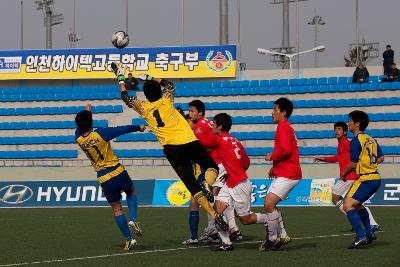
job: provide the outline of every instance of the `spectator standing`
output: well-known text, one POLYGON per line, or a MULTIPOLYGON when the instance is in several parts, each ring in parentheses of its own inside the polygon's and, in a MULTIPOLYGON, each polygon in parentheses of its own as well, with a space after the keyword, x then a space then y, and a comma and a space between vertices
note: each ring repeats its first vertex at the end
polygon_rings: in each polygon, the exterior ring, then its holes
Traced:
POLYGON ((386 49, 383 54, 383 59, 384 75, 388 75, 390 70, 391 70, 391 67, 394 62, 394 52, 391 48, 391 45, 387 45, 386 48, 386 49))

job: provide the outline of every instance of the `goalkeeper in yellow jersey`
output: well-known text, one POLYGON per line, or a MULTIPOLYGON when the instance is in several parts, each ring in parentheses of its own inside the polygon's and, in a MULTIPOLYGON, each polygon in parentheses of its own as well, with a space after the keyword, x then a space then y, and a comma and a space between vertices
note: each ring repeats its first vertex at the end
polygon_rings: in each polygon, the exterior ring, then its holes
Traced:
POLYGON ((197 163, 201 168, 205 170, 205 179, 210 186, 215 182, 219 168, 199 142, 195 136, 191 128, 185 119, 174 107, 174 97, 175 89, 173 83, 164 79, 154 78, 146 74, 140 74, 137 78, 144 82, 143 88, 144 94, 147 100, 139 100, 135 97, 129 96, 125 86, 125 68, 114 63, 111 63, 111 67, 118 79, 120 85, 121 97, 124 102, 146 120, 149 127, 163 147, 164 154, 177 174, 195 199, 215 220, 216 224, 225 231, 229 230, 228 224, 224 220, 222 214, 217 214, 213 209, 209 201, 213 196, 208 192, 204 191, 195 178, 192 167, 192 163, 197 163), (207 201, 206 193, 210 197, 207 201))

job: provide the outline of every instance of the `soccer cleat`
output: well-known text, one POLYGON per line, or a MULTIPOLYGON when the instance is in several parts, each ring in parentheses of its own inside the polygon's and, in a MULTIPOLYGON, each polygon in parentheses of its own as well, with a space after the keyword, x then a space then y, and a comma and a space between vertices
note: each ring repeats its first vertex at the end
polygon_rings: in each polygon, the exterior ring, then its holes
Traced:
POLYGON ((377 225, 371 225, 371 231, 374 232, 374 233, 379 231, 380 229, 380 225, 376 224, 377 225))
POLYGON ((208 182, 204 182, 202 183, 201 184, 202 192, 203 192, 205 196, 208 201, 208 202, 213 203, 214 201, 215 200, 213 195, 210 189, 210 186, 206 183, 208 182))
POLYGON ((375 234, 376 233, 371 233, 371 235, 367 235, 367 238, 368 244, 373 242, 373 241, 377 239, 377 238, 375 234))
POLYGON ((217 247, 214 251, 232 251, 234 248, 232 244, 229 245, 227 244, 222 243, 221 245, 217 247))
POLYGON ((274 241, 272 241, 267 238, 264 242, 260 244, 259 249, 260 252, 263 252, 271 250, 275 250, 276 248, 276 246, 280 239, 279 238, 274 241))
POLYGON ((198 239, 194 239, 194 240, 190 238, 191 239, 188 239, 182 242, 183 245, 194 245, 199 244, 199 240, 198 239))
POLYGON ((217 214, 216 212, 215 221, 216 226, 217 226, 223 231, 229 231, 229 226, 225 221, 222 214, 217 214))
POLYGON ((238 230, 236 231, 231 232, 229 237, 231 241, 239 241, 243 239, 242 233, 238 230))
POLYGON ((365 238, 359 239, 356 238, 351 244, 348 248, 349 249, 355 249, 368 244, 368 240, 365 236, 365 238))
POLYGON ((135 239, 131 239, 131 240, 128 241, 128 239, 125 243, 125 245, 124 250, 129 251, 133 249, 135 245, 136 246, 137 245, 137 241, 135 239))
POLYGON ((280 248, 285 245, 289 244, 291 241, 291 240, 290 236, 286 235, 287 236, 283 238, 279 238, 277 243, 275 245, 274 249, 276 249, 276 250, 280 248))
POLYGON ((143 235, 143 231, 141 229, 139 225, 139 222, 133 221, 129 221, 128 223, 128 227, 133 230, 136 236, 139 237, 143 235))

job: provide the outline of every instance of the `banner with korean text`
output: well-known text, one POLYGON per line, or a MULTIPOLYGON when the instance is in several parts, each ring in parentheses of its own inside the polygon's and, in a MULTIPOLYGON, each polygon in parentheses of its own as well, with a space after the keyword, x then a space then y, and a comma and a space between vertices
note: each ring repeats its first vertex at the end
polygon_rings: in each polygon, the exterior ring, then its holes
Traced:
POLYGON ((155 77, 166 78, 189 78, 236 77, 236 45, 222 45, 220 46, 198 46, 176 47, 136 48, 130 48, 118 49, 114 48, 94 49, 78 49, 44 50, 0 51, 0 80, 35 79, 99 79, 115 77, 110 68, 110 62, 120 62, 126 65, 127 72, 131 72, 134 76, 141 73, 147 73, 155 77))

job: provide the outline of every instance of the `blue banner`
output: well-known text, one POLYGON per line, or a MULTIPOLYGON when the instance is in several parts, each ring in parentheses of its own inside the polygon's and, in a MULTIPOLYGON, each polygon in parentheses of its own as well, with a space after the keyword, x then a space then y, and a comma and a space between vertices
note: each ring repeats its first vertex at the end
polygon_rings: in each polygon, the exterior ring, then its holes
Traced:
MULTIPOLYGON (((96 181, 33 181, 31 182, 0 182, 0 208, 5 207, 78 207, 109 206, 99 185, 96 181)), ((190 202, 191 197, 190 193, 182 182, 174 179, 175 180, 134 180, 139 205, 156 206, 188 206, 190 202)), ((331 206, 331 198, 332 188, 336 180, 332 178, 327 179, 302 179, 290 193, 287 199, 278 204, 282 206, 331 206)), ((385 205, 400 206, 400 179, 383 179, 379 190, 365 203, 369 205, 385 205)), ((253 206, 262 206, 269 187, 272 181, 268 179, 251 179, 252 185, 251 202, 253 206)))
MULTIPOLYGON (((0 207, 70 207, 109 206, 97 181, 36 181, 32 182, 0 182, 0 207)), ((134 180, 134 184, 136 188, 136 193, 139 205, 152 205, 154 180, 134 180)), ((125 199, 125 193, 122 198, 125 199)))

